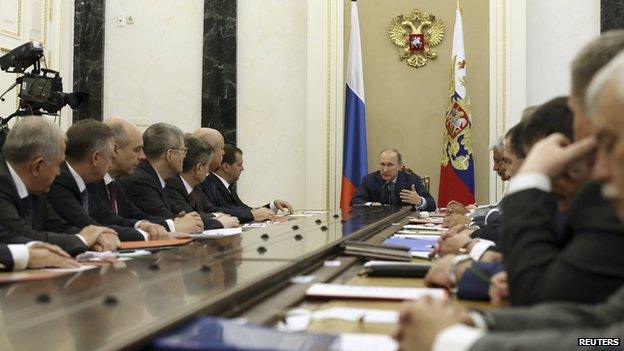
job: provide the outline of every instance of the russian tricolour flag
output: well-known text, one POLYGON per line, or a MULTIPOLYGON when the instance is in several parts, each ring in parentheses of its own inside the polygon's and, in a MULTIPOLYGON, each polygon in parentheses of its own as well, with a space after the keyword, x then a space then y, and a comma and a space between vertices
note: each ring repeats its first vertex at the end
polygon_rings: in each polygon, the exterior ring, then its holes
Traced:
POLYGON ((343 211, 348 210, 351 199, 363 177, 368 173, 367 157, 366 129, 363 74, 360 35, 357 5, 354 0, 351 4, 351 27, 348 54, 345 109, 343 164, 343 171, 340 206, 343 211))
POLYGON ((466 71, 467 61, 465 56, 461 12, 458 2, 453 38, 453 53, 448 105, 446 110, 441 171, 439 193, 439 203, 441 207, 446 205, 450 200, 455 200, 466 205, 474 203, 474 159, 472 129, 472 120, 469 108, 469 100, 467 90, 467 82, 466 71))

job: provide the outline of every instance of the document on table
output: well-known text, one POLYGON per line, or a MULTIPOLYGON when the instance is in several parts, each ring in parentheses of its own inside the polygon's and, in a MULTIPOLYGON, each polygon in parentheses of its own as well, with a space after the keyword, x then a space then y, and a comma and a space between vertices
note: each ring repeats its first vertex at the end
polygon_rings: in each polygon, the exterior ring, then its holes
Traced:
POLYGON ((342 307, 336 307, 322 310, 317 310, 312 313, 312 320, 321 320, 330 319, 343 320, 351 322, 357 322, 394 325, 398 323, 399 311, 376 309, 342 307))
POLYGON ((339 339, 334 342, 332 350, 347 351, 376 350, 374 351, 395 351, 399 349, 397 342, 388 335, 374 334, 367 334, 345 333, 339 335, 339 339))
POLYGON ((239 235, 243 232, 241 226, 236 228, 224 228, 218 229, 206 230, 201 233, 197 234, 189 234, 193 238, 199 239, 210 238, 218 238, 230 236, 239 235))
POLYGON ((444 232, 450 230, 441 226, 429 225, 412 224, 408 224, 403 226, 403 229, 410 230, 432 231, 440 231, 444 232))
POLYGON ((318 283, 310 286, 306 292, 306 296, 311 297, 343 298, 350 299, 396 300, 411 300, 420 298, 424 296, 430 296, 437 299, 446 300, 448 297, 446 290, 437 288, 416 288, 398 287, 376 286, 345 285, 337 284, 324 284, 318 283))

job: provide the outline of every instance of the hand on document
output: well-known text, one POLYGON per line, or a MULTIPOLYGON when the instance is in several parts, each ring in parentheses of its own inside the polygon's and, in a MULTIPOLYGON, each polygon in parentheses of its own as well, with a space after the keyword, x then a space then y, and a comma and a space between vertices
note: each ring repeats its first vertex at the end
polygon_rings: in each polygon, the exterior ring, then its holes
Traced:
POLYGON ((453 325, 458 324, 470 319, 467 310, 462 307, 448 304, 444 301, 433 299, 428 296, 425 296, 416 301, 404 305, 400 314, 398 327, 394 334, 394 338, 399 342, 401 350, 431 350, 435 337, 443 330, 453 325))

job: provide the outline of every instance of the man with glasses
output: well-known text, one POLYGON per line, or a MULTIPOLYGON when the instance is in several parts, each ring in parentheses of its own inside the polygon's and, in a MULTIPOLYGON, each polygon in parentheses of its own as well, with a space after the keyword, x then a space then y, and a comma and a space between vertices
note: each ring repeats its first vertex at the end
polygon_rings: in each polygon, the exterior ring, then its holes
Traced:
MULTIPOLYGON (((179 128, 167 123, 156 123, 148 128, 143 135, 143 148, 146 159, 142 160, 133 174, 120 178, 121 182, 129 198, 140 210, 149 215, 167 218, 187 218, 189 228, 185 228, 184 232, 191 232, 202 231, 204 227, 201 216, 193 211, 189 215, 173 203, 165 190, 165 180, 179 174, 182 170, 182 166, 187 149, 184 145, 183 133, 179 128)), ((176 228, 171 231, 181 231, 181 228, 176 228)))
POLYGON ((239 220, 235 217, 222 213, 206 198, 201 189, 201 184, 205 179, 209 171, 209 167, 213 155, 213 151, 212 147, 200 139, 191 135, 186 135, 184 141, 188 151, 183 163, 183 171, 178 175, 173 176, 166 181, 166 189, 174 204, 184 211, 189 212, 197 211, 202 218, 205 229, 230 228, 239 226, 239 220))

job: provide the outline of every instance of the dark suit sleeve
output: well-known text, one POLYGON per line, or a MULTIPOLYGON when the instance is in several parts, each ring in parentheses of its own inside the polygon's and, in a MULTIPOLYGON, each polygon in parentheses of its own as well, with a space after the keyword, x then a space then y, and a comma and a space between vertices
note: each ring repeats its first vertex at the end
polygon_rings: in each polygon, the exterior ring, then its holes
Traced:
MULTIPOLYGON (((182 194, 177 190, 167 185, 166 190, 172 202, 176 208, 176 211, 183 211, 187 213, 193 212, 195 210, 187 201, 183 194, 182 194)), ((204 230, 224 228, 220 221, 216 220, 212 214, 204 212, 198 211, 197 212, 202 219, 204 226, 204 230)))
MULTIPOLYGON (((421 179, 418 176, 418 181, 414 183, 416 191, 419 195, 425 199, 426 199, 426 206, 419 210, 428 211, 435 211, 437 207, 434 199, 430 193, 427 190, 423 184, 421 179)), ((410 190, 411 188, 411 183, 410 185, 410 190)))
POLYGON ((457 296, 462 299, 477 300, 489 300, 489 281, 485 281, 480 277, 485 276, 490 277, 503 270, 502 264, 498 263, 474 262, 471 268, 466 270, 458 283, 458 287, 457 296), (481 274, 476 273, 475 270, 480 272, 481 274))
MULTIPOLYGON (((0 224, 7 232, 0 232, 0 236, 19 234, 21 236, 34 240, 42 241, 57 245, 70 254, 75 255, 86 251, 88 248, 77 236, 68 234, 62 234, 58 232, 54 232, 42 230, 35 230, 24 220, 20 217, 8 194, 0 191, 0 224)), ((73 228, 66 224, 58 226, 69 230, 73 228)), ((53 212, 46 203, 48 211, 53 212)), ((55 222, 53 218, 52 222, 55 222)), ((49 230, 46 226, 46 230, 49 230)), ((12 240, 10 237, 8 240, 12 240)))
POLYGON ((510 309, 500 309, 484 312, 483 315, 490 329, 498 331, 512 331, 549 328, 569 328, 586 326, 603 327, 624 320, 624 288, 619 288, 606 302, 594 305, 563 302, 544 303, 530 307, 521 307, 510 309))
POLYGON ((369 183, 368 179, 365 175, 362 180, 356 192, 353 196, 351 200, 351 205, 361 204, 365 204, 367 202, 371 201, 371 191, 368 183, 369 183))
MULTIPOLYGON (((48 195, 48 201, 56 213, 62 218, 75 227, 82 228, 91 225, 101 226, 102 224, 98 222, 87 214, 79 201, 70 190, 63 186, 57 184, 53 184, 48 195)), ((126 241, 145 240, 145 237, 133 228, 116 225, 104 225, 118 232, 119 240, 126 241)), ((90 204, 94 202, 90 201, 90 204)))
MULTIPOLYGON (((555 274, 570 274, 564 270, 558 257, 560 251, 556 244, 556 238, 553 220, 557 207, 556 201, 552 195, 543 191, 535 189, 528 189, 507 196, 503 201, 502 249, 508 276, 511 301, 513 305, 531 304, 540 301, 540 296, 549 277, 555 274)), ((560 287, 566 290, 570 287, 560 287)))
POLYGON ((9 271, 13 269, 14 263, 12 255, 10 250, 9 250, 7 245, 0 244, 0 270, 7 270, 9 271))
POLYGON ((174 218, 175 214, 171 212, 161 200, 160 195, 156 189, 147 181, 143 179, 134 179, 132 184, 128 184, 124 183, 126 193, 131 201, 142 211, 147 214, 167 218, 174 218))
POLYGON ((250 209, 243 207, 234 206, 228 207, 220 207, 223 202, 219 200, 219 196, 211 183, 207 180, 201 184, 201 189, 205 197, 206 205, 212 208, 216 212, 225 213, 238 218, 241 223, 246 223, 253 222, 254 218, 252 213, 250 209))

